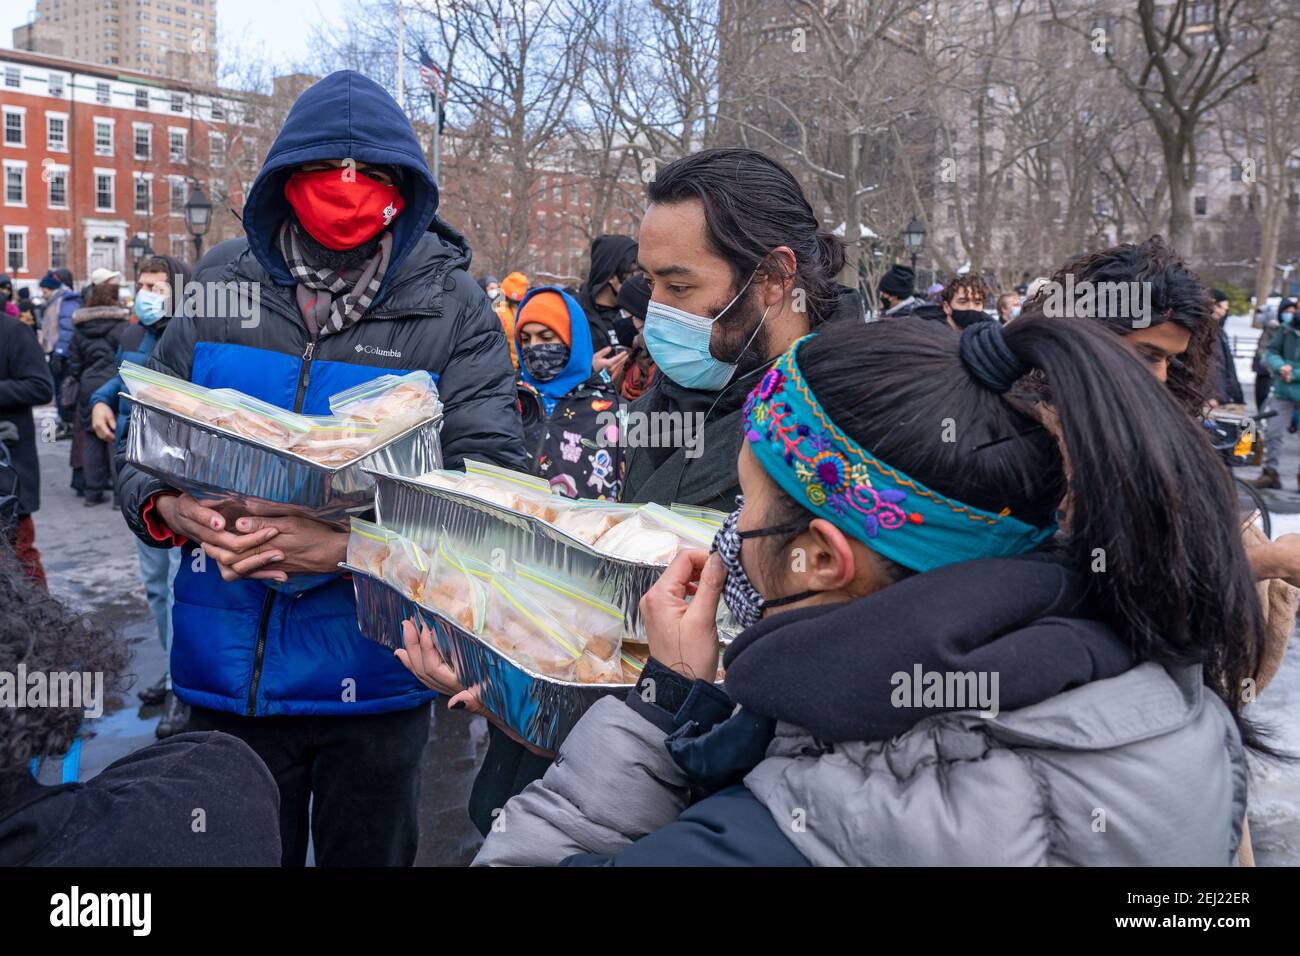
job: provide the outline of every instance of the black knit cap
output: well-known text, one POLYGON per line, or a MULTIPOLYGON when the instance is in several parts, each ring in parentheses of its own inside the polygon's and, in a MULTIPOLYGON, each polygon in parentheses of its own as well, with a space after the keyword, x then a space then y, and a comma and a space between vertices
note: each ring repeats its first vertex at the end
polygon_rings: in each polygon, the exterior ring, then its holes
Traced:
POLYGON ((895 264, 887 271, 878 284, 878 290, 900 300, 908 298, 913 294, 915 277, 914 271, 910 266, 895 264))

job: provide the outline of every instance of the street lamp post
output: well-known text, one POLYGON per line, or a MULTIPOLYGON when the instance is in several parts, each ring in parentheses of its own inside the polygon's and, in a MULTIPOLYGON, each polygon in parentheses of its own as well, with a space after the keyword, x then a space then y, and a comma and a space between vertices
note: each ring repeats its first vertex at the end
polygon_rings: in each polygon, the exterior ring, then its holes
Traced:
POLYGON ((925 242, 926 232, 924 225, 914 217, 903 231, 904 244, 910 254, 912 271, 915 274, 919 253, 925 242))
POLYGON ((133 271, 138 272, 138 268, 145 255, 147 244, 140 236, 136 235, 131 238, 127 244, 127 248, 133 267, 133 271))
POLYGON ((184 208, 185 219, 187 227, 194 241, 195 249, 195 266, 201 258, 202 250, 202 239, 209 229, 212 206, 202 188, 201 184, 195 181, 193 190, 184 208))

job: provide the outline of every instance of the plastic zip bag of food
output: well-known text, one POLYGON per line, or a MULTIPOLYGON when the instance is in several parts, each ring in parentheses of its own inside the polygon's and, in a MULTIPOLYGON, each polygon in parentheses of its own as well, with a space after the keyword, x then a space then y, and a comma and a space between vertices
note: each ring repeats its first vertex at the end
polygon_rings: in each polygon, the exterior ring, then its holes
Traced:
POLYGON ((458 557, 452 551, 449 537, 444 530, 438 544, 424 590, 424 603, 473 633, 481 633, 486 621, 486 583, 480 578, 490 578, 490 569, 478 562, 458 557))
POLYGON ((331 396, 329 401, 330 411, 336 416, 368 423, 377 427, 376 443, 379 444, 437 415, 441 407, 432 377, 427 371, 417 371, 402 375, 388 374, 331 396))
POLYGON ((379 430, 378 426, 364 421, 328 416, 302 416, 309 429, 298 438, 289 449, 295 453, 321 464, 330 465, 340 465, 361 457, 377 445, 379 430))
POLYGON ((458 489, 487 499, 521 513, 530 515, 549 522, 554 519, 563 503, 551 491, 549 484, 546 480, 521 472, 482 462, 465 460, 466 478, 459 484, 458 489))
POLYGON ((515 564, 514 577, 518 586, 531 595, 558 620, 582 639, 585 651, 603 660, 615 659, 620 648, 625 616, 619 608, 541 570, 515 564))
MULTIPOLYGON (((581 639, 566 628, 532 597, 515 586, 509 578, 489 573, 486 583, 488 588, 487 619, 483 634, 496 648, 513 661, 533 671, 555 679, 573 681, 577 678, 578 663, 584 657, 581 639)), ((587 670, 597 671, 595 658, 591 658, 587 670)))
POLYGON ((383 567, 383 579, 405 596, 419 603, 424 601, 424 589, 428 579, 431 563, 424 551, 418 545, 406 538, 398 535, 390 543, 388 554, 383 567))
POLYGON ((667 565, 681 550, 710 548, 714 534, 705 525, 650 502, 641 506, 635 515, 628 518, 603 535, 594 545, 596 549, 619 558, 654 565, 667 565))
POLYGON ((623 682, 635 684, 639 680, 648 658, 648 649, 645 657, 639 656, 635 653, 635 648, 624 647, 620 651, 619 660, 623 682))
POLYGON ((213 423, 216 418, 232 409, 220 407, 219 400, 212 397, 213 390, 129 361, 124 361, 118 370, 131 396, 148 403, 155 404, 189 418, 206 423, 213 423))
POLYGON ((309 432, 310 424, 306 417, 286 410, 232 389, 216 389, 210 396, 231 409, 213 423, 264 445, 280 449, 288 449, 309 432))
POLYGON ((350 522, 350 532, 347 547, 347 563, 380 579, 384 579, 385 575, 384 567, 393 543, 400 536, 394 531, 382 527, 372 522, 353 517, 350 522))
POLYGON ((465 473, 446 469, 434 469, 419 475, 415 480, 420 483, 433 487, 452 490, 457 490, 460 484, 466 477, 465 473))
POLYGON ((589 545, 593 544, 603 535, 625 519, 636 513, 638 506, 591 499, 558 501, 555 515, 549 522, 552 526, 589 545))
POLYGON ((679 503, 671 503, 669 510, 675 513, 709 526, 712 531, 716 533, 726 518, 726 513, 709 508, 679 503))

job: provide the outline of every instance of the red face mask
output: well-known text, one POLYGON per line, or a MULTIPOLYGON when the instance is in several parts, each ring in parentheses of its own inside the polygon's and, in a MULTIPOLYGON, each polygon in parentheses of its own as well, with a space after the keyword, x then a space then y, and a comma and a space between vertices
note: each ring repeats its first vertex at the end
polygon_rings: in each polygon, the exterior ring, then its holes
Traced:
POLYGON ((396 186, 385 185, 361 173, 349 174, 349 179, 344 179, 345 169, 331 168, 308 172, 300 171, 290 176, 284 187, 284 194, 301 224, 311 236, 327 248, 337 251, 353 249, 375 236, 390 224, 404 207, 404 202, 396 186))

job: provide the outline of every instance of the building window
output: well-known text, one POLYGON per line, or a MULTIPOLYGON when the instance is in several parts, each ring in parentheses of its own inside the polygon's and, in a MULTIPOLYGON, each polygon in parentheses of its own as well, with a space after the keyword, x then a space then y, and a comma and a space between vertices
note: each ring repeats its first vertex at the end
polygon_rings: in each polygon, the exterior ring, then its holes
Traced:
POLYGON ((62 75, 51 73, 48 79, 49 94, 54 97, 62 97, 64 93, 64 79, 62 75))
POLYGON ((169 130, 169 161, 173 163, 186 163, 186 132, 183 130, 169 130))
POLYGON ((178 93, 172 93, 170 97, 170 108, 172 112, 179 113, 184 112, 184 105, 183 96, 178 93))
POLYGON ((53 167, 48 167, 48 207, 56 209, 67 209, 67 169, 57 169, 53 167))
POLYGON ((11 273, 25 273, 27 269, 27 263, 26 232, 6 229, 6 263, 7 271, 11 273))
POLYGON ((67 234, 63 232, 52 232, 48 234, 49 244, 49 265, 51 269, 67 268, 67 234))
POLYGON ((136 214, 143 215, 152 215, 152 203, 151 180, 138 175, 135 180, 135 188, 134 209, 136 214))
POLYGON ((213 100, 211 104, 211 118, 214 120, 224 120, 225 116, 224 107, 221 102, 217 100, 213 100))
POLYGON ((214 168, 223 168, 225 164, 226 156, 225 136, 217 133, 212 133, 209 138, 210 146, 210 165, 214 168))
POLYGON ((169 214, 173 216, 183 216, 187 199, 186 192, 186 182, 183 178, 173 177, 169 179, 169 214))
POLYGON ((5 205, 14 206, 26 206, 26 171, 25 164, 6 162, 4 166, 4 199, 5 205))
POLYGON ((67 118, 63 115, 46 114, 47 122, 47 149, 50 151, 67 152, 66 128, 67 118))
POLYGON ((100 104, 106 105, 111 102, 111 96, 110 85, 105 82, 98 82, 96 85, 96 102, 100 104))
POLYGON ((18 109, 6 107, 3 114, 4 124, 4 146, 25 146, 25 113, 18 109))
POLYGON ((170 245, 170 255, 174 258, 184 262, 193 251, 191 244, 191 240, 183 236, 172 235, 169 239, 170 245))
POLYGON ((138 160, 151 160, 152 146, 152 127, 146 124, 136 124, 134 128, 134 157, 138 160))
POLYGON ((96 190, 95 195, 97 211, 114 211, 114 174, 110 172, 96 172, 95 177, 96 190))
POLYGON ((1243 173, 1241 166, 1233 164, 1230 171, 1230 180, 1233 182, 1241 182, 1243 173))
POLYGON ((6 88, 21 88, 21 73, 19 67, 6 66, 4 73, 4 84, 6 88))
POLYGON ((1196 196, 1194 199, 1194 211, 1196 216, 1203 216, 1207 215, 1207 196, 1196 196))
POLYGON ((102 156, 111 156, 113 152, 113 123, 107 120, 96 119, 94 123, 95 154, 102 156))
POLYGON ((135 92, 135 105, 136 109, 149 110, 149 93, 147 89, 137 89, 135 92))

